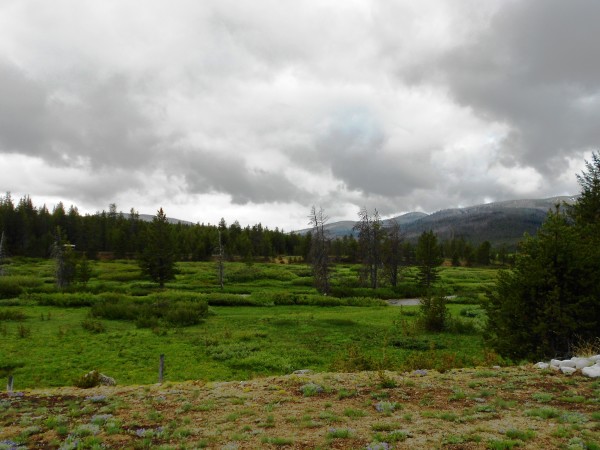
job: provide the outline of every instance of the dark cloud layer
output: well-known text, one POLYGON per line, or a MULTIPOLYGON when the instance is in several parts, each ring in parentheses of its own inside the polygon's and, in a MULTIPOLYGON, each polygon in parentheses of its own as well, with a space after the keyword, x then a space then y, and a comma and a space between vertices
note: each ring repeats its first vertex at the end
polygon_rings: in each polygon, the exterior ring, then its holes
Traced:
POLYGON ((582 0, 487 1, 469 0, 453 3, 369 0, 282 3, 276 0, 261 0, 247 4, 231 0, 212 0, 171 4, 148 0, 141 11, 137 2, 108 0, 92 6, 69 0, 46 5, 32 0, 0 4, 0 190, 35 196, 73 194, 65 201, 84 202, 90 210, 101 209, 112 199, 152 212, 161 203, 183 211, 200 210, 214 221, 225 212, 245 215, 231 218, 254 223, 266 214, 288 228, 304 226, 304 209, 315 203, 330 209, 332 218, 352 218, 361 206, 377 207, 386 215, 417 209, 429 211, 493 200, 566 194, 576 189, 574 173, 600 139, 600 32, 595 22, 600 15, 600 3, 582 0), (12 176, 19 167, 30 167, 30 178, 12 176), (198 200, 209 206, 197 208, 198 200))

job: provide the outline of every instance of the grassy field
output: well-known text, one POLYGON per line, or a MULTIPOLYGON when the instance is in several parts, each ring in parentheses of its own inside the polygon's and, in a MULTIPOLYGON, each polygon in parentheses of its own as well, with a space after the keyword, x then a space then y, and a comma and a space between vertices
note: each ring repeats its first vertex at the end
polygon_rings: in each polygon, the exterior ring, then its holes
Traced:
POLYGON ((407 269, 400 287, 371 290, 357 286, 357 266, 338 265, 331 281, 341 298, 316 295, 307 265, 227 263, 225 290, 218 288, 214 263, 180 263, 178 278, 163 291, 141 278, 137 265, 131 261, 95 262, 90 282, 59 293, 54 286, 52 261, 16 259, 9 267, 9 276, 0 277, 0 376, 13 375, 15 394, 0 393, 0 450, 32 448, 90 449, 111 448, 358 448, 362 449, 413 448, 532 448, 600 449, 599 381, 526 368, 504 367, 506 362, 484 346, 480 330, 486 319, 480 304, 498 273, 493 269, 443 267, 439 286, 450 296, 451 321, 445 333, 425 333, 418 323, 419 306, 389 306, 383 299, 407 298, 414 290, 414 269, 407 269), (107 297, 116 305, 152 304, 164 299, 174 307, 180 299, 209 304, 209 314, 199 324, 177 327, 165 320, 109 320, 98 314, 107 297), (118 386, 83 389, 72 387, 83 374, 95 369, 115 379, 118 386), (158 385, 158 357, 165 354, 164 384, 158 385), (310 373, 291 374, 302 369, 310 369, 310 373))
MULTIPOLYGON (((244 380, 259 376, 287 374, 299 369, 352 371, 380 369, 401 370, 471 366, 498 362, 497 356, 485 349, 478 329, 482 323, 482 312, 477 305, 449 305, 462 330, 437 334, 422 333, 416 325, 418 306, 392 307, 380 300, 365 298, 367 294, 393 298, 393 290, 384 288, 374 292, 355 286, 351 300, 319 297, 312 287, 309 267, 302 265, 228 263, 227 268, 228 279, 223 293, 217 287, 215 265, 210 263, 180 263, 177 279, 166 287, 172 299, 187 292, 202 293, 210 304, 231 306, 211 306, 209 314, 201 324, 185 327, 173 327, 162 324, 141 329, 132 321, 104 319, 90 316, 90 305, 107 292, 123 295, 130 301, 157 293, 156 285, 140 279, 139 269, 133 261, 100 262, 94 263, 94 275, 85 288, 79 286, 71 292, 57 293, 53 283, 52 261, 17 261, 10 266, 10 276, 1 278, 4 288, 12 282, 22 288, 18 296, 0 300, 0 318, 13 316, 13 320, 0 320, 1 351, 0 367, 14 375, 16 387, 23 388, 72 385, 83 373, 96 369, 116 379, 119 384, 143 384, 156 382, 159 355, 164 353, 166 360, 165 378, 172 381, 197 380, 244 380)), ((443 268, 441 284, 460 296, 454 301, 474 301, 494 278, 495 270, 443 268)), ((356 266, 339 266, 333 278, 337 285, 356 286, 356 266)), ((405 275, 405 283, 411 283, 412 272, 405 275)))

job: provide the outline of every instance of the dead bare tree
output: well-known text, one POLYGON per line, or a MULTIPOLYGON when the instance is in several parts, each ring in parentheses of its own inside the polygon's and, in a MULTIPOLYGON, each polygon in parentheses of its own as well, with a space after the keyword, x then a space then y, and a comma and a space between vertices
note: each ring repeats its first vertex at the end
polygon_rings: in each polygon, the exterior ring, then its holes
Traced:
POLYGON ((310 262, 312 266, 314 283, 317 290, 325 295, 329 293, 330 287, 329 283, 330 273, 329 248, 331 240, 328 235, 325 225, 328 219, 321 207, 317 212, 315 206, 312 206, 309 218, 309 224, 312 228, 310 255, 310 262))
POLYGON ((382 244, 385 233, 378 211, 375 209, 372 215, 369 215, 367 208, 363 207, 359 212, 359 220, 353 229, 358 232, 359 254, 363 264, 363 268, 361 276, 364 283, 370 285, 371 288, 376 289, 379 285, 378 273, 382 265, 382 244))
POLYGON ((392 220, 390 225, 387 229, 387 234, 383 246, 383 263, 385 275, 391 286, 396 287, 398 282, 399 276, 402 266, 402 260, 403 254, 402 250, 403 238, 399 224, 396 220, 392 220))

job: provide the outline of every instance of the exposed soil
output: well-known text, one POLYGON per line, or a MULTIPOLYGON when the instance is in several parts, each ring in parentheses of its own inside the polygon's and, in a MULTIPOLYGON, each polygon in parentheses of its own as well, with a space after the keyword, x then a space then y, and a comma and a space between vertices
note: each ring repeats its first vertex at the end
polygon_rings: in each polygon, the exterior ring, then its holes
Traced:
POLYGON ((201 382, 165 383, 161 385, 101 387, 92 389, 62 388, 26 391, 18 395, 0 394, 0 448, 9 441, 27 448, 67 448, 74 443, 83 448, 151 448, 284 448, 374 448, 376 441, 385 442, 392 448, 436 448, 459 449, 512 448, 508 446, 491 447, 496 441, 511 442, 523 449, 567 448, 580 442, 584 445, 600 445, 600 382, 577 375, 569 377, 555 371, 542 371, 529 367, 458 369, 443 373, 418 371, 411 373, 381 372, 303 374, 264 378, 241 382, 205 383, 201 382))

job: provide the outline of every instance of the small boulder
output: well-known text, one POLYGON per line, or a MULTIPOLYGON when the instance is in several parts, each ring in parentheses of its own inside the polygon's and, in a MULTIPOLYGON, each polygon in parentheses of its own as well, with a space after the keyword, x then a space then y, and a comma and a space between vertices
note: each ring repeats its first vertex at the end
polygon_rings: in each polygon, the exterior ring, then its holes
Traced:
POLYGON ((561 366, 560 368, 561 372, 565 374, 566 375, 571 375, 576 372, 577 369, 573 368, 575 367, 561 366))
POLYGON ((573 357, 572 360, 575 364, 575 368, 580 369, 594 365, 594 361, 588 358, 578 357, 573 357))
POLYGON ((595 365, 587 367, 584 367, 581 371, 583 375, 592 378, 600 378, 600 364, 596 363, 595 365))
POLYGON ((543 362, 539 362, 535 364, 534 367, 540 369, 545 369, 549 368, 550 364, 543 362))
POLYGON ((563 367, 570 368, 576 368, 576 364, 575 361, 571 360, 564 360, 560 362, 559 366, 562 370, 563 367))

